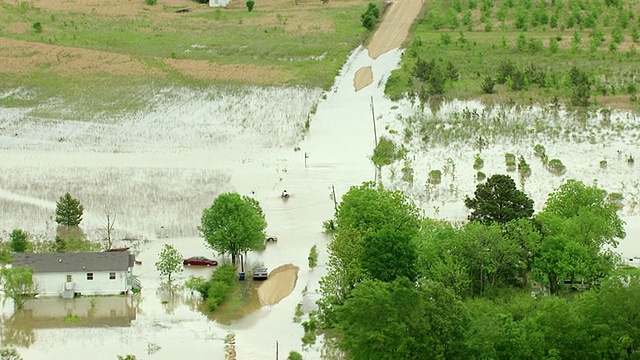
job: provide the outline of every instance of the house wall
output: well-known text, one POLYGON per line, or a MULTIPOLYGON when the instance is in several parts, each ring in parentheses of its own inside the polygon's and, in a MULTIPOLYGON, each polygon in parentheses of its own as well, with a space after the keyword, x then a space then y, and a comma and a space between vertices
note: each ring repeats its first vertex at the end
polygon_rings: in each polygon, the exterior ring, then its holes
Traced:
POLYGON ((127 281, 127 271, 114 271, 116 275, 115 279, 110 279, 110 271, 103 271, 99 272, 93 272, 93 280, 87 278, 87 272, 53 273, 34 273, 34 279, 38 287, 39 296, 58 296, 62 293, 64 285, 67 281, 67 275, 72 275, 72 281, 75 285, 75 292, 84 295, 104 295, 119 294, 128 290, 127 281))
POLYGON ((225 7, 229 4, 230 0, 209 0, 209 6, 212 7, 225 7))

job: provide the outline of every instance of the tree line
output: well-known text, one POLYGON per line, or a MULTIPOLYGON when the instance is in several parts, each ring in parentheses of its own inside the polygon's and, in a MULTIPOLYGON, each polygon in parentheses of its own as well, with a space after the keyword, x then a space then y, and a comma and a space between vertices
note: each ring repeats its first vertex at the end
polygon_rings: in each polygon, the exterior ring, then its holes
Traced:
POLYGON ((570 179, 550 194, 542 211, 534 213, 532 200, 506 175, 495 175, 477 186, 476 191, 464 201, 470 212, 469 221, 461 224, 425 218, 413 202, 401 192, 389 190, 371 182, 352 187, 344 196, 335 214, 333 239, 329 244, 328 274, 321 280, 318 318, 327 334, 333 334, 340 349, 351 359, 459 359, 605 359, 639 357, 640 337, 636 319, 640 309, 640 291, 638 271, 621 266, 619 257, 611 250, 625 234, 616 204, 607 203, 605 190, 570 179))

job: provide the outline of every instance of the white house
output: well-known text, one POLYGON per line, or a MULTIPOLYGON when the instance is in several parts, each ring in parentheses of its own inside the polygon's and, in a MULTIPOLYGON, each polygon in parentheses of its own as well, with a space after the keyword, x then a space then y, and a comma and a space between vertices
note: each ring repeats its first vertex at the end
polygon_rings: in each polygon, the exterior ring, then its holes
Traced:
POLYGON ((139 283, 131 274, 136 259, 127 251, 113 251, 111 252, 62 253, 36 254, 30 254, 20 253, 14 254, 13 266, 28 266, 34 269, 34 280, 38 288, 38 296, 62 296, 66 298, 83 295, 109 295, 125 293, 135 287, 139 287, 139 283))
POLYGON ((226 7, 230 2, 230 0, 209 0, 209 6, 212 7, 226 7))

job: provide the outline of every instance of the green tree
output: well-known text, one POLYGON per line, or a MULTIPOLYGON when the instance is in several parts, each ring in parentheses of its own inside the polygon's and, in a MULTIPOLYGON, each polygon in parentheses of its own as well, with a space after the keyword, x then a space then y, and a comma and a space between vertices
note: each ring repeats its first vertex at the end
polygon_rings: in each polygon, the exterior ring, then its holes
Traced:
POLYGON ((182 264, 183 260, 183 256, 171 245, 165 243, 159 255, 159 259, 155 265, 157 269, 161 276, 167 276, 169 283, 171 280, 171 275, 174 273, 182 272, 183 270, 182 264))
POLYGON ((376 167, 381 168, 383 166, 392 164, 398 157, 395 143, 391 140, 384 136, 381 136, 371 158, 372 161, 376 167))
POLYGON ((608 248, 617 246, 619 238, 625 238, 624 223, 617 214, 617 205, 606 201, 606 192, 594 186, 587 186, 579 181, 570 179, 549 195, 544 210, 536 216, 536 221, 541 225, 543 237, 540 251, 534 265, 538 273, 538 278, 549 282, 550 290, 554 293, 559 292, 559 281, 579 279, 593 282, 612 271, 616 259, 608 248))
POLYGON ((247 0, 246 3, 245 2, 248 12, 250 12, 252 11, 255 4, 255 1, 253 0, 247 0))
POLYGON ((417 275, 417 270, 415 266, 417 255, 416 246, 414 242, 415 232, 410 229, 409 231, 388 227, 386 227, 376 232, 365 235, 363 241, 363 249, 360 260, 362 267, 368 278, 380 280, 386 282, 390 282, 399 277, 404 277, 414 281, 417 275))
POLYGON ((0 360, 22 360, 22 358, 18 352, 15 348, 2 348, 4 349, 0 349, 0 360))
POLYGON ((410 238, 417 234, 420 227, 419 209, 401 192, 388 190, 369 181, 359 186, 354 186, 344 195, 336 213, 336 229, 333 239, 328 245, 329 258, 327 263, 328 269, 327 275, 321 279, 321 292, 323 297, 320 302, 326 318, 323 320, 331 322, 331 309, 343 303, 349 293, 357 283, 368 277, 368 272, 363 266, 363 258, 365 237, 370 236, 385 228, 394 229, 401 232, 410 238))
POLYGON ((264 241, 264 231, 267 225, 262 209, 258 201, 252 198, 234 193, 225 193, 219 195, 214 201, 211 207, 204 210, 199 229, 207 244, 215 251, 221 254, 231 254, 233 264, 238 254, 263 246, 264 241))
POLYGON ((23 253, 28 251, 30 244, 28 240, 28 234, 20 229, 14 229, 9 236, 11 248, 13 252, 18 253, 23 253))
POLYGON ((37 286, 34 282, 33 277, 34 270, 30 267, 17 266, 9 268, 2 268, 0 271, 0 276, 3 281, 3 290, 4 300, 8 299, 12 299, 16 308, 20 309, 29 298, 37 294, 37 286))
POLYGON ((56 204, 56 214, 55 221, 60 225, 67 227, 71 227, 78 226, 82 220, 84 208, 77 199, 75 199, 67 192, 64 196, 60 197, 56 204))
POLYGON ((460 358, 464 328, 468 320, 461 302, 451 290, 436 282, 424 281, 417 286, 403 277, 391 283, 367 280, 357 285, 348 299, 339 311, 339 346, 350 359, 437 359, 460 358))
POLYGON ((312 269, 316 267, 317 265, 318 258, 318 254, 316 245, 313 245, 313 246, 310 251, 308 258, 308 263, 310 268, 312 269))
POLYGON ((530 218, 533 214, 533 201, 523 192, 517 189, 514 180, 507 175, 496 174, 492 176, 484 183, 478 184, 474 193, 474 198, 466 197, 464 202, 466 207, 473 211, 469 216, 469 220, 487 223, 493 222, 506 223, 512 220, 520 218, 530 218))

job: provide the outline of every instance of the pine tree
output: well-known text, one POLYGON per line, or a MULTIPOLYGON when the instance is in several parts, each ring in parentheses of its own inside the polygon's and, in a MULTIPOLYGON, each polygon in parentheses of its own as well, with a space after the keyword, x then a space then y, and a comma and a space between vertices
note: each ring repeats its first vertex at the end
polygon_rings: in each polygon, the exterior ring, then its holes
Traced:
POLYGON ((61 197, 56 204, 56 216, 55 221, 60 225, 68 227, 78 226, 82 220, 83 213, 84 209, 78 200, 73 198, 68 192, 65 195, 61 197))

